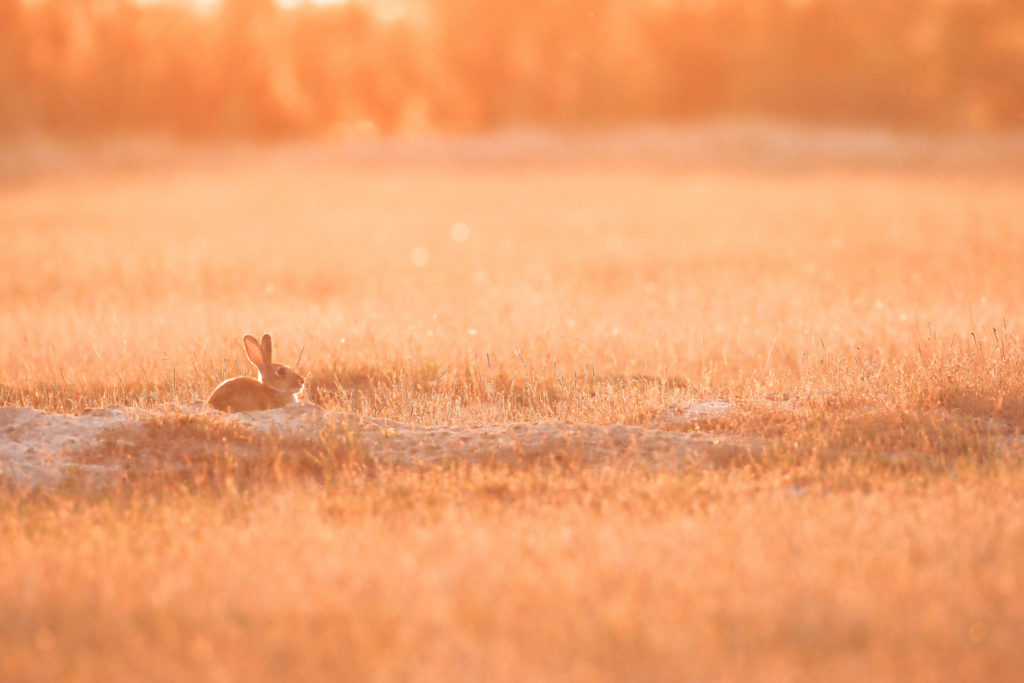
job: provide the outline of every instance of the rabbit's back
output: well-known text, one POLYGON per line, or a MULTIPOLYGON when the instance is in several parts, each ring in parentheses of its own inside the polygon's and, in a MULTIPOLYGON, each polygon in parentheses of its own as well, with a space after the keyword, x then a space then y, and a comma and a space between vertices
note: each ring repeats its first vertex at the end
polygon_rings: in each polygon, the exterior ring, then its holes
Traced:
POLYGON ((226 412, 240 412, 256 410, 266 410, 281 407, 295 400, 290 396, 273 390, 252 377, 237 377, 225 381, 215 388, 207 400, 208 405, 218 410, 226 412))

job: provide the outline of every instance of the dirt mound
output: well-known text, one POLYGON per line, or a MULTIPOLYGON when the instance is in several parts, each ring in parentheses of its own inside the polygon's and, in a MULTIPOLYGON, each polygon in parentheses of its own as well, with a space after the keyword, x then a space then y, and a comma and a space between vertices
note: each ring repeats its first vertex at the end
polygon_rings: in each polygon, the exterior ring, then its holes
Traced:
MULTIPOLYGON (((223 415, 199 403, 177 410, 151 412, 118 406, 92 410, 77 416, 51 414, 26 408, 0 407, 0 473, 19 486, 55 485, 71 473, 99 478, 115 475, 123 464, 93 457, 108 450, 126 454, 140 449, 145 438, 153 449, 154 426, 185 420, 190 427, 189 448, 228 449, 232 456, 251 457, 253 450, 245 446, 263 437, 316 446, 327 432, 349 434, 370 457, 393 463, 427 464, 454 458, 470 461, 508 461, 556 456, 575 458, 587 463, 600 463, 615 458, 629 457, 640 463, 667 466, 698 464, 712 457, 758 450, 763 445, 755 439, 704 435, 678 431, 680 419, 665 420, 667 429, 634 425, 595 425, 560 423, 510 423, 467 426, 422 426, 327 411, 311 404, 298 404, 275 410, 223 415), (216 436, 226 431, 246 438, 230 440, 216 436)), ((707 410, 700 406, 688 410, 692 415, 703 415, 707 410)), ((720 413, 728 408, 717 404, 708 409, 720 413)), ((168 441, 169 451, 176 445, 168 441)))
POLYGON ((143 412, 116 406, 93 410, 79 416, 51 414, 27 408, 9 407, 0 408, 0 473, 13 482, 24 485, 52 485, 58 483, 70 467, 92 467, 80 464, 69 457, 76 453, 100 447, 105 433, 139 419, 143 412))

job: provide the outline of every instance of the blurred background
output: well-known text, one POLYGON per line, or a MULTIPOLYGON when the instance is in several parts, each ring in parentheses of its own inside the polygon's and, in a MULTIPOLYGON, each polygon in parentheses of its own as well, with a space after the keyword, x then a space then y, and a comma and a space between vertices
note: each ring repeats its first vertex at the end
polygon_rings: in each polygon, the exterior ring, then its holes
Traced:
POLYGON ((0 137, 96 138, 112 134, 153 135, 187 139, 264 138, 474 132, 521 126, 573 128, 643 123, 677 123, 724 116, 767 118, 794 122, 943 130, 1000 130, 1024 125, 1024 2, 1017 0, 443 0, 0 0, 0 137))

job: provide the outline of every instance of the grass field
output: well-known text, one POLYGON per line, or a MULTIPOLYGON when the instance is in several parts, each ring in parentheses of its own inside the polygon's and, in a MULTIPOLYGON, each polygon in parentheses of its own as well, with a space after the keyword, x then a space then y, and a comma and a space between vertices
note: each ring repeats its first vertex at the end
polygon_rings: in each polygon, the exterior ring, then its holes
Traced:
MULTIPOLYGON (((328 411, 427 427, 533 423, 622 424, 763 440, 767 448, 702 467, 638 468, 627 453, 596 464, 553 455, 488 464, 456 454, 435 466, 382 464, 357 437, 290 451, 286 440, 267 445, 257 462, 227 459, 213 436, 168 450, 203 467, 145 472, 106 489, 70 483, 55 489, 10 488, 0 499, 0 674, 2 680, 531 680, 866 680, 1012 680, 1024 667, 1024 341, 1024 175, 1019 164, 951 164, 810 156, 781 163, 567 153, 520 155, 487 141, 455 155, 302 147, 192 151, 132 164, 107 163, 33 174, 0 186, 0 404, 70 414, 111 403, 162 411, 204 398, 220 380, 246 370, 240 336, 271 332, 280 362, 301 358, 310 400, 328 411), (731 409, 680 423, 660 424, 666 407, 723 400, 731 409)), ((152 454, 175 425, 153 429, 152 454)))

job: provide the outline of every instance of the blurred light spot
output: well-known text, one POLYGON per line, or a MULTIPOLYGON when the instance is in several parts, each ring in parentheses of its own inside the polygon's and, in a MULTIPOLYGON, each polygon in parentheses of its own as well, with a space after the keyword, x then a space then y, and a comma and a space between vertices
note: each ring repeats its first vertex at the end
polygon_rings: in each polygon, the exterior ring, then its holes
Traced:
POLYGON ((404 19, 408 13, 406 3, 399 0, 375 0, 371 5, 377 18, 385 22, 395 22, 404 19))
MULTIPOLYGON (((219 9, 221 4, 221 0, 191 0, 191 3, 197 10, 205 12, 211 12, 219 9)), ((137 3, 141 5, 150 5, 167 4, 167 0, 136 0, 137 3)))
POLYGON ((271 283, 267 283, 265 286, 265 292, 268 294, 274 294, 276 290, 275 284, 271 283))
POLYGON ((277 4, 283 9, 294 9, 302 7, 304 5, 311 5, 321 7, 342 4, 346 4, 350 0, 276 0, 277 4))
POLYGON ((340 337, 339 343, 344 344, 346 343, 346 338, 342 337, 341 339, 340 337))
POLYGON ((468 240, 470 236, 470 229, 468 225, 461 222, 457 222, 451 226, 450 233, 451 239, 456 242, 464 242, 468 240))
POLYGON ((467 331, 468 335, 473 336, 477 335, 477 330, 473 328, 469 328, 467 331))
POLYGON ((625 245, 623 238, 617 234, 612 233, 605 236, 604 247, 606 251, 613 252, 621 251, 625 245))
POLYGON ((429 253, 424 247, 415 247, 410 254, 410 260, 414 266, 420 267, 424 267, 429 260, 429 253))

